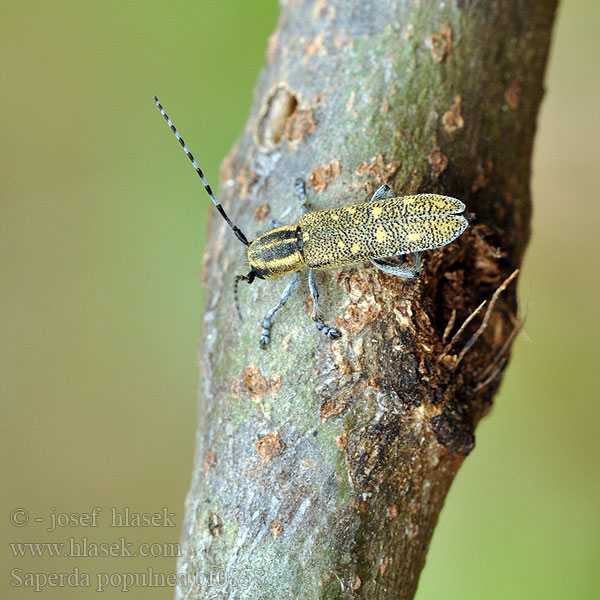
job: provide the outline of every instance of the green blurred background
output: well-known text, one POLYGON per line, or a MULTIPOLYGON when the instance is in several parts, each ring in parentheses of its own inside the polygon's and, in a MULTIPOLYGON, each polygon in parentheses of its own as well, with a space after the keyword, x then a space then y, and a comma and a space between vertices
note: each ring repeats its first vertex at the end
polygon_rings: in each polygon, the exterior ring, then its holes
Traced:
MULTIPOLYGON (((94 594, 97 573, 175 572, 174 557, 121 558, 16 557, 10 543, 126 540, 135 544, 177 542, 191 473, 196 419, 197 351, 203 300, 198 276, 209 204, 197 179, 153 105, 152 95, 161 97, 215 186, 220 164, 245 123, 252 92, 278 12, 277 1, 63 2, 3 2, 0 26, 1 167, 1 277, 2 515, 3 551, 2 598, 83 598, 94 594), (39 573, 74 572, 91 574, 91 588, 45 588, 41 595, 26 587, 11 587, 11 569, 39 573), (113 505, 144 513, 169 508, 177 527, 109 528, 107 515, 113 505), (69 527, 47 532, 52 512, 85 513, 102 506, 99 528, 69 527), (11 510, 27 509, 31 521, 21 528, 10 524, 11 510)), ((420 584, 417 599, 592 598, 600 595, 600 488, 598 375, 599 205, 596 181, 600 133, 599 8, 596 1, 563 2, 555 30, 534 160, 534 231, 521 278, 520 295, 528 310, 525 332, 517 338, 512 361, 493 412, 478 428, 477 447, 459 473, 442 514, 420 584)), ((129 598, 171 598, 173 589, 132 587, 129 598)), ((104 591, 105 599, 120 596, 118 577, 104 591)))

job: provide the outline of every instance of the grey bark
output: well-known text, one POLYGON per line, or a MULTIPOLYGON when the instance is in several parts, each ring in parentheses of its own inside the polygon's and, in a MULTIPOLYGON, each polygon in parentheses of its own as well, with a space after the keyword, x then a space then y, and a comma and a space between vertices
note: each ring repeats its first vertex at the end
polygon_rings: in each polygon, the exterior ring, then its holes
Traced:
POLYGON ((270 346, 264 352, 257 346, 262 315, 277 302, 286 281, 241 283, 240 298, 244 321, 237 320, 232 295, 234 275, 247 272, 243 247, 216 213, 212 215, 204 273, 208 299, 200 360, 200 415, 193 480, 187 500, 178 595, 185 598, 332 598, 406 599, 414 595, 434 527, 453 477, 474 444, 474 427, 489 408, 500 382, 518 324, 515 273, 529 236, 531 151, 556 0, 525 1, 291 0, 284 4, 278 26, 269 42, 266 65, 258 81, 247 126, 223 167, 221 201, 249 238, 267 229, 272 218, 297 223, 300 208, 292 186, 296 177, 306 177, 311 210, 364 201, 384 181, 398 194, 437 192, 461 198, 478 217, 452 245, 424 254, 424 273, 415 281, 400 280, 366 265, 319 273, 323 317, 344 333, 340 341, 325 340, 312 324, 307 283, 275 317, 270 346))

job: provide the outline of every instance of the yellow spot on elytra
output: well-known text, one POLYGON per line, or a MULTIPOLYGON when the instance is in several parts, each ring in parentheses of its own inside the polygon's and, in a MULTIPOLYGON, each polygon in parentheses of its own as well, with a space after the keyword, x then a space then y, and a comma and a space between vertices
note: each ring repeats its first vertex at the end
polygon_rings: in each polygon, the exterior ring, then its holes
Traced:
POLYGON ((333 220, 338 221, 339 219, 339 215, 335 214, 332 214, 331 217, 333 220))
POLYGON ((350 214, 354 214, 356 211, 356 207, 354 206, 349 206, 344 209, 350 214))
POLYGON ((420 240, 423 236, 423 234, 421 233, 415 232, 408 234, 408 239, 411 241, 416 241, 420 240))
POLYGON ((388 234, 387 233, 384 228, 380 225, 377 230, 376 233, 376 240, 378 243, 382 243, 386 239, 388 234))
POLYGON ((304 243, 305 242, 308 241, 310 237, 310 234, 308 233, 303 233, 302 239, 304 243))
POLYGON ((360 249, 360 244, 359 244, 355 242, 352 246, 351 248, 351 252, 354 254, 358 253, 360 249))
POLYGON ((382 211, 382 207, 378 206, 372 209, 372 217, 375 218, 379 218, 381 215, 382 211))
POLYGON ((338 247, 343 250, 344 249, 346 245, 345 244, 342 240, 339 240, 338 243, 338 247))

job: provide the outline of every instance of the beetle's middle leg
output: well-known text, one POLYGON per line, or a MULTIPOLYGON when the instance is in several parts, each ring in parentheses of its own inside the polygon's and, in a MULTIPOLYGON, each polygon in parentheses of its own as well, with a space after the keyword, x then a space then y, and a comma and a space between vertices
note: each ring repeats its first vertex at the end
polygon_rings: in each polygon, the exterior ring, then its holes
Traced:
POLYGON ((300 276, 299 272, 293 273, 293 275, 291 280, 286 287, 278 304, 269 311, 265 316, 262 322, 262 330, 260 340, 260 347, 264 350, 269 343, 270 337, 271 321, 276 312, 281 309, 297 289, 299 284, 300 276))
POLYGON ((312 317, 318 330, 320 331, 330 339, 335 339, 341 337, 341 333, 336 329, 325 324, 319 316, 318 304, 319 294, 315 275, 313 271, 309 269, 308 278, 309 287, 313 300, 313 304, 312 317))
MULTIPOLYGON (((315 275, 313 271, 309 269, 308 278, 309 287, 313 300, 312 318, 318 330, 320 331, 330 339, 335 339, 341 337, 341 333, 336 329, 325 324, 319 316, 318 305, 319 294, 315 275)), ((305 183, 302 179, 298 178, 295 182, 296 191, 301 201, 301 215, 306 214, 308 210, 305 183)))

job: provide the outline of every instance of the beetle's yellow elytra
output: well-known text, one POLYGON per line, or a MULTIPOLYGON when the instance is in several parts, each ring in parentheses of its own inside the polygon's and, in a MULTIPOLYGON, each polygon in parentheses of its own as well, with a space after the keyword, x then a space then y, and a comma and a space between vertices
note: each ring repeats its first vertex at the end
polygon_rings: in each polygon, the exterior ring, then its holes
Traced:
POLYGON ((440 247, 454 240, 468 225, 467 219, 461 214, 466 206, 459 200, 450 197, 433 194, 418 195, 378 200, 349 207, 341 207, 307 213, 301 217, 299 225, 304 241, 303 253, 306 264, 309 268, 329 268, 377 258, 382 258, 440 247), (305 233, 310 233, 308 240, 303 237, 305 233))
POLYGON ((386 239, 388 234, 382 225, 378 225, 375 236, 377 243, 383 243, 386 239))

